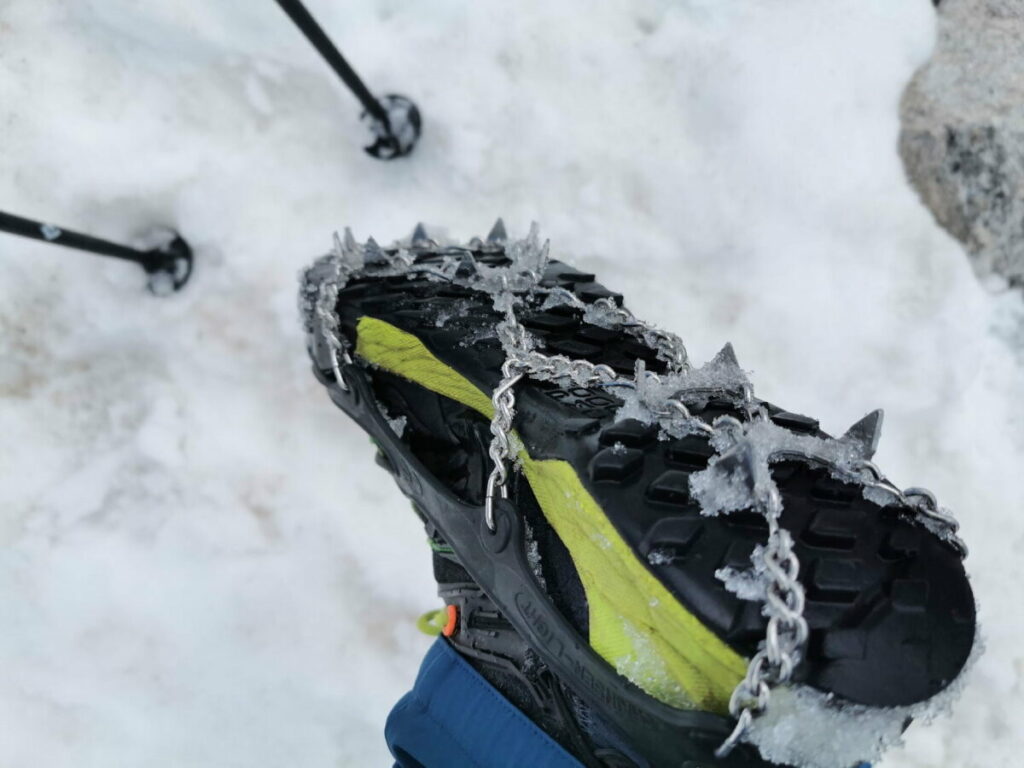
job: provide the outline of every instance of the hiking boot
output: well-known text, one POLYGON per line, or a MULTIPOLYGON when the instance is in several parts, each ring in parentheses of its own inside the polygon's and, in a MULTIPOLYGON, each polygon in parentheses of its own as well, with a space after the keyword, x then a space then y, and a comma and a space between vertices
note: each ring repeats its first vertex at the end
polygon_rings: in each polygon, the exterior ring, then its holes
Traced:
POLYGON ((962 562, 966 552, 950 515, 923 489, 900 490, 872 463, 882 412, 871 413, 840 437, 828 436, 815 420, 757 398, 730 345, 703 366, 692 365, 679 338, 639 320, 593 275, 551 258, 533 228, 525 240, 509 242, 500 219, 487 239, 441 247, 419 226, 410 241, 386 248, 346 237, 305 273, 300 297, 315 373, 336 403, 371 435, 385 466, 428 527, 442 596, 453 607, 450 640, 512 700, 586 764, 596 766, 753 766, 773 764, 842 768, 873 758, 957 679, 975 647, 975 604, 962 562))

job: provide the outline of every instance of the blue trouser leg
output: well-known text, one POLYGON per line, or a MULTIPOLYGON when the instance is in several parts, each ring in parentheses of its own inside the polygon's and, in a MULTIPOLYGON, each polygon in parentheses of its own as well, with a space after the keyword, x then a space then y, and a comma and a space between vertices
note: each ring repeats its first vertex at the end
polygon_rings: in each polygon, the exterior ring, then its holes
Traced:
POLYGON ((580 768, 584 767, 503 696, 481 676, 443 639, 439 638, 429 651, 422 664, 413 689, 400 700, 389 715, 385 729, 385 738, 399 768, 580 768))

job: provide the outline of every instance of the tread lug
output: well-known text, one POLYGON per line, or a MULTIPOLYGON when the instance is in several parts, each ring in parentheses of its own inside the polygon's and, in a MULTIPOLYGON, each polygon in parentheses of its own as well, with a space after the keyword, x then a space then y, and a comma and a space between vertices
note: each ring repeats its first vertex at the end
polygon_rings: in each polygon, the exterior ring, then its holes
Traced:
POLYGON ((707 439, 695 436, 688 436, 669 443, 666 451, 669 461, 686 466, 702 469, 706 467, 710 458, 715 455, 715 451, 707 439))
POLYGON ((602 445, 613 445, 618 442, 629 448, 644 448, 654 443, 657 439, 658 429, 656 425, 648 425, 634 419, 627 419, 615 423, 605 429, 601 434, 600 441, 602 445))
POLYGON ((681 505, 689 503, 690 499, 689 482, 689 473, 676 470, 668 470, 655 479, 648 487, 647 496, 654 501, 664 503, 681 505))
POLYGON ((611 447, 602 450, 595 455, 590 464, 591 479, 595 482, 610 482, 621 483, 633 478, 642 468, 644 461, 644 454, 641 450, 626 448, 618 449, 611 447))

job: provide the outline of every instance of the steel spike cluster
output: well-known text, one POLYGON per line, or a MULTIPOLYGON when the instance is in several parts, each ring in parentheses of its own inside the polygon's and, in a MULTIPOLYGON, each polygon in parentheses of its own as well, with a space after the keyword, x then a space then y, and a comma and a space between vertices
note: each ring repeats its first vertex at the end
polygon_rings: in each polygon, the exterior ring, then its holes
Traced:
MULTIPOLYGON (((345 227, 343 236, 335 232, 333 238, 335 256, 357 269, 366 264, 386 261, 395 250, 382 248, 371 235, 362 245, 357 241, 349 227, 345 227)), ((870 460, 878 448, 884 414, 883 409, 876 409, 866 415, 850 427, 839 440, 857 445, 862 458, 870 460)), ((468 246, 476 248, 486 245, 503 246, 509 241, 503 218, 498 217, 484 240, 474 236, 469 242, 468 246)), ((441 245, 431 237, 423 223, 418 221, 406 243, 414 250, 441 249, 441 245)), ((734 347, 730 341, 715 355, 714 360, 737 369, 741 368, 734 347)), ((396 244, 399 249, 404 246, 396 244)))

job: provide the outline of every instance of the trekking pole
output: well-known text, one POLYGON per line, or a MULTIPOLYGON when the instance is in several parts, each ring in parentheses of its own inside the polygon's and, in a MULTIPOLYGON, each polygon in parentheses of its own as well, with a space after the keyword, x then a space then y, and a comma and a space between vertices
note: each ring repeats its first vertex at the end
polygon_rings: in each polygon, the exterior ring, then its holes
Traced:
POLYGON ((148 275, 148 288, 154 295, 166 295, 182 288, 191 275, 193 260, 191 249, 184 239, 172 230, 163 230, 153 233, 153 240, 159 239, 152 249, 140 250, 69 230, 50 224, 32 220, 0 211, 0 231, 64 246, 70 248, 134 262, 142 266, 148 275))
POLYGON ((365 108, 361 118, 368 123, 375 140, 373 144, 365 148, 366 152, 379 159, 391 159, 410 154, 421 134, 421 117, 417 107, 409 98, 395 94, 389 94, 378 100, 368 89, 300 0, 276 0, 280 6, 365 108))

